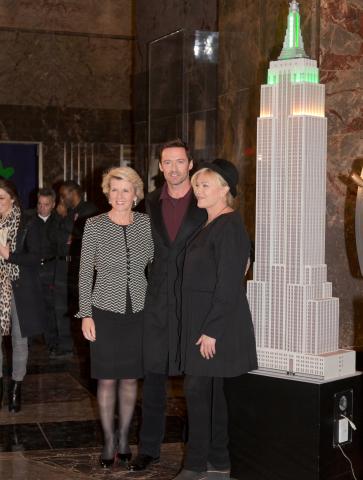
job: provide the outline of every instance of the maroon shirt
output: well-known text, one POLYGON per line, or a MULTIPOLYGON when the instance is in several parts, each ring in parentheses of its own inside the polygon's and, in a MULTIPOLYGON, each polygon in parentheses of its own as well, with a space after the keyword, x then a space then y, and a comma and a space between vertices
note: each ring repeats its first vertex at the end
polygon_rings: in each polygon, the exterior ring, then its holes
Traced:
POLYGON ((192 196, 192 187, 182 198, 174 198, 170 196, 168 190, 167 185, 165 182, 161 192, 160 199, 162 202, 162 214, 169 238, 172 243, 175 240, 191 200, 192 196))

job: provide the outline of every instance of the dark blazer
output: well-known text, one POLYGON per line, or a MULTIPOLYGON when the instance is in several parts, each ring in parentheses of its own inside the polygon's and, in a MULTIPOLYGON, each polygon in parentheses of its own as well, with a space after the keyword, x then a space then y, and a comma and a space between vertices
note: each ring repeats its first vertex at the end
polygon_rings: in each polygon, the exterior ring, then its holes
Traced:
POLYGON ((146 198, 146 209, 150 216, 154 246, 154 261, 150 272, 145 307, 144 350, 144 361, 145 371, 173 375, 180 374, 180 346, 181 321, 178 311, 181 298, 177 282, 178 274, 182 271, 184 258, 185 247, 188 240, 194 233, 206 220, 206 211, 198 208, 194 195, 192 198, 174 243, 170 241, 162 215, 160 195, 162 189, 157 189, 146 198))
POLYGON ((250 252, 250 241, 239 212, 232 212, 218 217, 194 236, 188 244, 184 263, 182 293, 182 368, 186 374, 201 376, 230 377, 237 376, 257 368, 256 348, 253 325, 244 287, 244 274, 250 252), (216 339, 216 354, 213 359, 205 360, 200 353, 200 347, 195 344, 203 333, 216 339))
POLYGON ((36 216, 26 219, 22 216, 17 235, 17 242, 15 252, 11 253, 8 261, 18 265, 20 271, 18 280, 13 282, 13 291, 22 337, 26 337, 39 334, 44 333, 47 320, 40 277, 40 265, 42 256, 41 251, 41 236, 39 228, 36 227, 36 216))

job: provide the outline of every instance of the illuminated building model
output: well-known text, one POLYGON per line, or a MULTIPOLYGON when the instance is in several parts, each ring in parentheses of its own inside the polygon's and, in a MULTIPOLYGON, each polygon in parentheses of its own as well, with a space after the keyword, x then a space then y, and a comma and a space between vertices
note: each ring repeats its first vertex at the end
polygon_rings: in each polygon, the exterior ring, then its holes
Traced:
POLYGON ((325 263, 326 168, 327 142, 327 120, 324 115, 325 89, 319 82, 319 73, 316 61, 306 57, 300 26, 299 4, 294 0, 290 4, 287 29, 282 51, 278 61, 270 62, 267 85, 261 87, 261 106, 257 135, 256 226, 256 245, 253 281, 248 282, 247 292, 254 323, 258 350, 259 368, 326 379, 349 375, 355 372, 355 351, 339 350, 339 299, 332 296, 332 284, 327 281, 327 268, 325 263))

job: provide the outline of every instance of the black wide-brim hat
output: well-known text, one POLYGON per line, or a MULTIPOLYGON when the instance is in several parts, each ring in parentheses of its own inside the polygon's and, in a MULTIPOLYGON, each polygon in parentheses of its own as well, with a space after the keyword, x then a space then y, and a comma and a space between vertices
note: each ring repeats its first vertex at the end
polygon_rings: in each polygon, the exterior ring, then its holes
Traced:
POLYGON ((216 159, 212 162, 204 162, 200 164, 198 170, 203 169, 201 168, 206 168, 213 171, 217 173, 225 180, 228 185, 230 189, 230 192, 234 198, 237 196, 237 187, 239 179, 238 171, 235 165, 231 162, 227 160, 223 159, 216 159))

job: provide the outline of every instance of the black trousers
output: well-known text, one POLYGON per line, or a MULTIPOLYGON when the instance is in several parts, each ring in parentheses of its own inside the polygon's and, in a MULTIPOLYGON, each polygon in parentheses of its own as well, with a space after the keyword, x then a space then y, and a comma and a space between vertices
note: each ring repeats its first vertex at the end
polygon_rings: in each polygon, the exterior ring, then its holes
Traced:
POLYGON ((44 304, 45 303, 47 319, 46 332, 45 330, 44 336, 46 343, 49 348, 55 347, 57 343, 57 328, 55 312, 54 285, 55 266, 54 265, 55 262, 51 262, 48 264, 46 264, 40 268, 40 278, 42 287, 44 304))
POLYGON ((68 277, 68 263, 63 260, 59 260, 56 265, 54 294, 55 298, 55 311, 57 335, 56 342, 61 349, 70 350, 73 348, 73 341, 71 333, 70 314, 71 316, 70 294, 69 296, 70 288, 68 277))
POLYGON ((198 472, 206 471, 208 462, 215 468, 219 470, 230 469, 230 464, 228 451, 227 408, 223 388, 224 379, 215 377, 205 377, 186 375, 184 385, 188 414, 189 432, 186 455, 184 463, 184 468, 198 472))
POLYGON ((154 373, 145 373, 143 385, 142 404, 142 423, 140 431, 140 441, 139 450, 140 454, 145 454, 156 458, 160 456, 160 448, 164 437, 165 425, 166 395, 167 375, 154 373))

